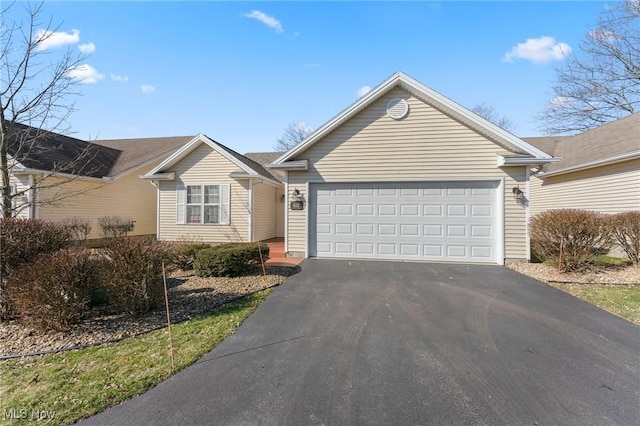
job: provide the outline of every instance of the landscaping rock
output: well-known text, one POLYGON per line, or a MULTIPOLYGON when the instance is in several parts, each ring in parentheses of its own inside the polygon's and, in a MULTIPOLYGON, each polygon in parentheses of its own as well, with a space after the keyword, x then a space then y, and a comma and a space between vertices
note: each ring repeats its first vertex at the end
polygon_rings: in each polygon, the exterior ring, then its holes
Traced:
MULTIPOLYGON (((38 332, 13 321, 0 323, 0 356, 5 356, 53 351, 114 341, 142 334, 157 329, 166 327, 166 312, 162 303, 155 311, 133 318, 119 311, 116 306, 110 305, 100 306, 92 309, 87 316, 69 330, 62 332, 38 332)), ((267 276, 255 275, 232 278, 203 278, 195 276, 191 271, 176 271, 168 276, 169 300, 172 323, 181 322, 245 295, 282 284, 292 272, 291 268, 277 267, 267 267, 267 276)))

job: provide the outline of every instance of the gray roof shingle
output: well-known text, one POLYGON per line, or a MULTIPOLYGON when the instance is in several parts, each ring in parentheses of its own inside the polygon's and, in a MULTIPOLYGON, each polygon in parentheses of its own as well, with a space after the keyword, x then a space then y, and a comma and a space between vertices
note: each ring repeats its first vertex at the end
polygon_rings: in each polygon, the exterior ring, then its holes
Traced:
POLYGON ((90 142, 16 123, 11 123, 10 142, 8 147, 9 155, 25 167, 38 170, 96 178, 112 177, 134 169, 148 162, 168 155, 195 137, 193 136, 107 140, 98 140, 90 142))
POLYGON ((604 125, 600 127, 577 135, 565 137, 523 138, 523 140, 556 157, 562 157, 561 161, 544 165, 544 171, 549 173, 555 171, 640 150, 640 111, 604 125))

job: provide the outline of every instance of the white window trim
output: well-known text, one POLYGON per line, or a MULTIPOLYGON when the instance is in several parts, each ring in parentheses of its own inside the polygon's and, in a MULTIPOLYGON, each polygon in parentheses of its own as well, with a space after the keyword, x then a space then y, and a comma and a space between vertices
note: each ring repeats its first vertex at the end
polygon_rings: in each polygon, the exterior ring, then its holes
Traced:
POLYGON ((196 226, 225 226, 230 224, 230 185, 219 183, 206 183, 202 184, 176 184, 176 224, 196 226), (187 223, 187 216, 188 206, 196 205, 196 203, 187 203, 187 187, 199 187, 201 188, 201 196, 200 207, 200 223, 187 223), (219 190, 219 203, 209 203, 205 204, 205 186, 218 186, 219 190), (218 213, 218 223, 204 223, 205 217, 205 206, 211 206, 213 205, 219 206, 218 213))

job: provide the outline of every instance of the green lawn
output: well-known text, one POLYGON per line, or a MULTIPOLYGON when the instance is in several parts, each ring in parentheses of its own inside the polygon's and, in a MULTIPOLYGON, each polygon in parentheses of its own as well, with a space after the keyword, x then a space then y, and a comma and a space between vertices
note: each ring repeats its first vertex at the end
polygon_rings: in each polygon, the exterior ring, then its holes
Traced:
POLYGON ((552 285, 579 298, 626 319, 636 324, 640 325, 640 285, 612 285, 590 284, 565 284, 553 283, 552 285))
POLYGON ((0 425, 32 423, 64 425, 92 415, 141 393, 169 377, 174 373, 190 365, 228 336, 249 316, 264 299, 271 290, 265 290, 244 297, 197 318, 174 325, 172 330, 176 371, 171 371, 167 329, 153 332, 117 343, 62 353, 0 362, 0 425), (51 417, 52 412, 54 417, 46 422, 36 420, 38 415, 51 417))

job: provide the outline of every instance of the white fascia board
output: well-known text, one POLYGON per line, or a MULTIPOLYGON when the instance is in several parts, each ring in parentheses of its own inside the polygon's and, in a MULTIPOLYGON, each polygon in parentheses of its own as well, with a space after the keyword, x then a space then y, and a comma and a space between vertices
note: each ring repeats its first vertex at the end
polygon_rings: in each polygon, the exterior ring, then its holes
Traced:
POLYGON ((583 163, 552 171, 553 172, 542 172, 536 176, 543 178, 571 172, 578 171, 595 167, 607 165, 629 160, 636 158, 640 158, 640 150, 638 150, 598 160, 583 163))
POLYGON ((190 141, 177 150, 157 166, 146 174, 144 176, 152 175, 156 174, 165 168, 170 167, 176 163, 196 148, 199 144, 203 142, 202 138, 205 136, 201 134, 199 134, 190 141))
POLYGON ((67 173, 53 172, 45 170, 27 168, 23 168, 18 170, 12 170, 11 174, 16 176, 23 175, 42 175, 54 177, 59 177, 64 179, 88 181, 92 182, 111 183, 114 179, 107 177, 98 178, 94 177, 82 176, 67 173))
POLYGON ((435 102, 477 125, 479 127, 498 138, 512 145, 537 158, 544 158, 549 159, 553 157, 519 138, 496 125, 465 108, 448 98, 408 76, 401 73, 400 81, 410 87, 422 94, 426 95, 428 99, 435 102))
POLYGON ((272 162, 273 165, 280 164, 286 161, 306 149, 342 123, 377 99, 393 87, 404 74, 397 72, 374 88, 365 95, 313 132, 303 141, 289 150, 272 162))
POLYGON ((283 163, 275 164, 276 163, 267 164, 266 167, 268 168, 280 170, 304 170, 304 171, 308 170, 308 159, 292 161, 287 161, 283 163))
POLYGON ((306 139, 277 158, 272 164, 281 164, 305 150, 320 139, 396 86, 402 84, 420 95, 425 99, 441 108, 468 120, 493 137, 527 153, 537 158, 549 159, 553 157, 540 150, 492 123, 488 121, 407 75, 401 72, 397 72, 326 123, 311 134, 306 139))
POLYGON ((170 181, 175 180, 175 172, 170 172, 166 173, 147 174, 139 176, 140 178, 144 179, 153 180, 157 180, 170 181))
POLYGON ((222 148, 214 141, 203 134, 199 134, 187 143, 155 168, 145 175, 152 175, 159 172, 174 165, 198 147, 201 143, 205 143, 215 151, 249 174, 255 174, 255 171, 222 148))
POLYGON ((273 186, 281 187, 282 183, 258 174, 252 174, 241 172, 231 172, 228 176, 233 179, 247 179, 251 181, 259 181, 266 184, 273 186))
POLYGON ((522 157, 511 157, 499 155, 497 157, 497 167, 508 166, 535 165, 541 165, 549 163, 561 161, 561 157, 549 158, 544 158, 522 157))

